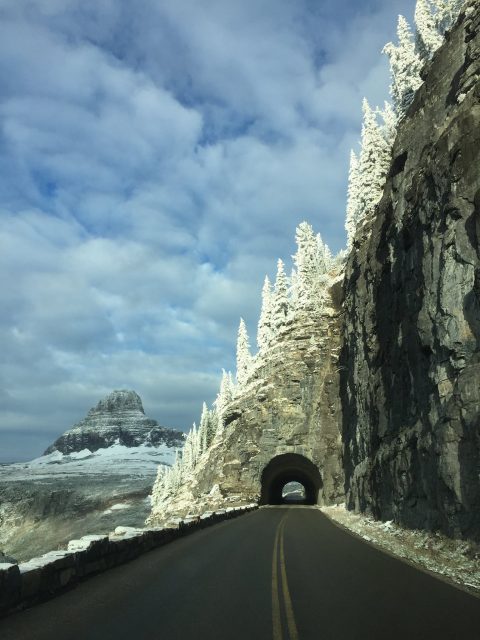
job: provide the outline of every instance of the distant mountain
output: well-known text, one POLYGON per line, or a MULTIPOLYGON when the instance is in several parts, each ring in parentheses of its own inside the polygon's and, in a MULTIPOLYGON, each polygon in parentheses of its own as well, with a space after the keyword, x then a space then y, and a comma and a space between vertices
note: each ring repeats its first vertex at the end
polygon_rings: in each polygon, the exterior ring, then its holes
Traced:
POLYGON ((145 414, 140 396, 134 390, 115 390, 102 400, 90 410, 85 418, 62 434, 46 451, 44 456, 56 451, 66 454, 77 452, 87 449, 92 452, 118 444, 128 447, 135 447, 146 445, 157 447, 163 445, 170 447, 182 447, 184 442, 184 434, 180 431, 161 426, 155 420, 148 418, 145 414))
POLYGON ((111 393, 88 412, 87 416, 57 439, 41 457, 26 463, 0 465, 0 550, 21 561, 65 545, 69 540, 88 534, 107 533, 119 525, 142 527, 150 509, 150 495, 159 464, 169 466, 173 464, 177 450, 183 447, 185 439, 182 432, 164 427, 145 415, 141 399, 135 391, 119 390, 111 393))

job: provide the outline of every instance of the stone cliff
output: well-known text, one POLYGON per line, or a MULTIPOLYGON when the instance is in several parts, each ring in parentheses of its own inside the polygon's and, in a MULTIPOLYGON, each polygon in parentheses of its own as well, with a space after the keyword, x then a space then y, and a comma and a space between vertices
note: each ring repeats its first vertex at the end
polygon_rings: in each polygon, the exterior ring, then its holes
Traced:
POLYGON ((171 517, 244 502, 279 503, 284 483, 297 480, 305 486, 308 502, 327 505, 345 499, 348 508, 409 527, 440 530, 454 537, 480 538, 480 88, 480 2, 470 1, 430 63, 423 69, 423 83, 398 128, 391 165, 381 202, 357 231, 345 269, 345 279, 330 289, 330 303, 322 316, 296 315, 225 415, 225 427, 189 477, 183 478, 179 489, 169 494, 159 478, 153 493, 152 523, 161 523, 171 517))
POLYGON ((480 216, 480 14, 477 3, 471 3, 424 72, 424 82, 400 127, 394 147, 394 158, 382 201, 373 216, 358 233, 346 268, 344 317, 341 360, 341 391, 347 506, 382 519, 393 519, 406 526, 442 530, 454 536, 480 537, 480 216))
POLYGON ((320 318, 300 316, 286 326, 266 361, 257 367, 245 390, 229 406, 225 415, 225 428, 201 460, 194 474, 184 482, 179 493, 166 503, 156 503, 154 495, 151 523, 163 523, 173 516, 182 517, 189 513, 199 513, 222 506, 244 504, 252 502, 269 503, 280 498, 276 494, 289 479, 304 481, 312 503, 332 504, 343 500, 344 481, 341 460, 339 381, 337 365, 339 346, 340 283, 330 289, 330 304, 320 318))
POLYGON ((116 443, 129 447, 136 447, 143 444, 157 446, 164 444, 170 447, 182 447, 185 436, 182 432, 160 426, 156 421, 146 417, 140 396, 134 391, 126 390, 115 390, 89 411, 86 417, 63 434, 46 450, 45 454, 59 451, 66 454, 87 449, 93 452, 99 449, 108 447, 116 443))

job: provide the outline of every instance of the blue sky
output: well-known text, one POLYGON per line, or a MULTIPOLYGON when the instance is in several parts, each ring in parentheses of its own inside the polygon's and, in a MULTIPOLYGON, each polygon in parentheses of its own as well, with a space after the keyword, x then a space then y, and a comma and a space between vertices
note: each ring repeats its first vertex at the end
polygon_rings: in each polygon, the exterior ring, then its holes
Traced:
POLYGON ((213 402, 222 367, 233 368, 238 317, 244 316, 254 344, 263 277, 274 272, 277 257, 287 260, 294 251, 295 225, 307 218, 336 252, 346 243, 343 228, 349 150, 359 141, 362 96, 379 105, 388 97, 388 65, 380 50, 394 36, 397 13, 411 17, 414 0, 325 0, 136 0, 0 0, 0 352, 0 462, 36 457, 60 433, 80 419, 95 402, 114 388, 133 388, 143 397, 146 413, 164 425, 187 429, 199 414, 202 401, 213 402))

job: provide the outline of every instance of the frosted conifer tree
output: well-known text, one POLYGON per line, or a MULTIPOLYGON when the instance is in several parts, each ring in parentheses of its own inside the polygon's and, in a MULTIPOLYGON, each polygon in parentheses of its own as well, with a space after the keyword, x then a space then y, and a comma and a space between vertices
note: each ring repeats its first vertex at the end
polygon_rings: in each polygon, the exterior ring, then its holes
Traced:
POLYGON ((320 234, 315 235, 312 226, 303 221, 298 227, 296 232, 297 252, 293 258, 296 269, 296 274, 294 285, 293 297, 296 309, 308 309, 312 311, 321 311, 323 307, 326 277, 333 264, 332 254, 328 246, 323 241, 320 234))
POLYGON ((328 273, 332 265, 332 254, 328 245, 324 243, 320 233, 318 233, 316 237, 317 245, 317 261, 316 267, 317 273, 317 277, 321 280, 322 276, 328 273))
POLYGON ((355 221, 357 225, 362 222, 366 215, 373 212, 382 195, 385 182, 391 159, 391 145, 387 143, 375 113, 365 98, 363 104, 364 119, 362 128, 361 149, 358 167, 358 191, 359 197, 358 208, 355 221))
POLYGON ((431 4, 434 8, 437 27, 440 34, 442 35, 454 25, 464 3, 464 0, 431 0, 431 4))
POLYGON ((443 38, 439 31, 436 18, 430 0, 417 0, 415 11, 415 20, 417 31, 416 38, 417 48, 420 55, 423 60, 427 60, 431 58, 433 54, 442 44, 443 38))
POLYGON ((273 307, 273 295, 270 281, 267 275, 265 279, 262 291, 262 304, 257 333, 257 342, 260 352, 265 352, 268 348, 272 335, 273 307))
POLYGON ((215 405, 217 420, 217 425, 216 434, 220 434, 223 429, 224 423, 224 413, 227 406, 232 402, 233 398, 232 380, 230 375, 224 370, 223 370, 219 393, 215 401, 215 405))
POLYGON ((274 294, 273 307, 273 323, 276 333, 285 324, 289 311, 289 293, 288 280, 285 272, 283 260, 279 259, 277 265, 277 271, 274 294))
POLYGON ((252 357, 250 353, 250 347, 247 329, 243 319, 241 317, 238 331, 237 346, 237 356, 236 360, 237 364, 237 374, 236 376, 238 384, 242 387, 246 384, 252 367, 252 357))
POLYGON ((310 224, 303 222, 297 227, 296 234, 297 252, 293 258, 297 273, 295 298, 297 304, 297 308, 307 308, 311 307, 317 273, 318 249, 317 239, 310 224))
POLYGON ((360 204, 361 200, 359 166, 359 160, 355 152, 352 149, 350 156, 350 165, 348 181, 348 186, 347 207, 345 228, 347 232, 347 247, 349 250, 352 246, 357 226, 357 221, 360 214, 360 204))
POLYGON ((202 452, 206 451, 210 446, 212 441, 215 434, 215 424, 212 411, 209 410, 205 402, 204 401, 202 408, 202 412, 200 421, 199 432, 201 444, 201 448, 202 452))
POLYGON ((182 463, 182 470, 186 473, 193 471, 196 465, 200 453, 199 440, 196 424, 194 423, 192 428, 188 434, 183 448, 182 463))
POLYGON ((387 144, 390 149, 392 148, 395 140, 397 130, 398 122, 398 118, 392 106, 389 102, 385 101, 383 110, 378 110, 378 115, 383 119, 383 125, 381 125, 381 131, 385 140, 387 144))
POLYGON ((392 82, 390 89, 396 113, 401 117, 405 114, 413 99, 416 91, 422 83, 420 75, 422 64, 419 54, 417 53, 415 43, 408 22, 404 17, 400 15, 398 21, 397 33, 398 37, 398 45, 391 43, 387 43, 382 51, 389 56, 392 82))

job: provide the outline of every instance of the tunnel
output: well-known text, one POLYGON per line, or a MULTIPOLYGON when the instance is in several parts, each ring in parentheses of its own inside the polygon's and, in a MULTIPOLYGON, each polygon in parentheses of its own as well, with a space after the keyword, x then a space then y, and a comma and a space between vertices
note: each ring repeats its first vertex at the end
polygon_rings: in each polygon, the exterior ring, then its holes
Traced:
POLYGON ((260 504, 264 505, 268 504, 275 505, 285 504, 286 502, 282 496, 282 491, 285 485, 290 482, 297 482, 304 486, 305 492, 305 497, 304 504, 314 505, 318 503, 319 493, 322 483, 321 475, 318 469, 310 460, 303 456, 298 454, 283 454, 275 457, 267 464, 263 471, 261 481, 261 489, 260 504))

